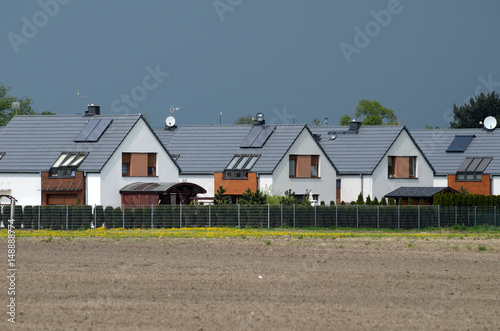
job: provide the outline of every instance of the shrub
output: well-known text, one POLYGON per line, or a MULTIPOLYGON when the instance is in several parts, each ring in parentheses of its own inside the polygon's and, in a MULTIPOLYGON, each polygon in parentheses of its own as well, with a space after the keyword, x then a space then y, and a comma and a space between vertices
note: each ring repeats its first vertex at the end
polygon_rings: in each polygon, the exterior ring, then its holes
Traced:
POLYGON ((382 197, 381 202, 380 200, 380 205, 384 205, 383 206, 387 205, 387 201, 385 197, 382 197))

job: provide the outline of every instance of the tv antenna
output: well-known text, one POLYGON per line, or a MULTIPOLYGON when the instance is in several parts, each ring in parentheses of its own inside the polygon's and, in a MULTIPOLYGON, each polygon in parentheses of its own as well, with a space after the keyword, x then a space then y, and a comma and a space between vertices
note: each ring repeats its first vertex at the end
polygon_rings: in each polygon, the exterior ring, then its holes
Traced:
POLYGON ((78 90, 77 94, 78 102, 78 114, 82 114, 80 112, 80 99, 86 98, 86 96, 81 96, 79 90, 79 84, 78 86, 78 90))

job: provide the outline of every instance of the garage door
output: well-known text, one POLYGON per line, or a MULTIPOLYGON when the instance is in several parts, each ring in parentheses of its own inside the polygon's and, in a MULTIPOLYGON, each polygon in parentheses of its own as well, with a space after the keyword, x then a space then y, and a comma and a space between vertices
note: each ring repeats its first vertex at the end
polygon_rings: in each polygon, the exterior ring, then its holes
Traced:
POLYGON ((76 205, 77 201, 77 195, 75 194, 48 194, 47 197, 47 205, 76 205))

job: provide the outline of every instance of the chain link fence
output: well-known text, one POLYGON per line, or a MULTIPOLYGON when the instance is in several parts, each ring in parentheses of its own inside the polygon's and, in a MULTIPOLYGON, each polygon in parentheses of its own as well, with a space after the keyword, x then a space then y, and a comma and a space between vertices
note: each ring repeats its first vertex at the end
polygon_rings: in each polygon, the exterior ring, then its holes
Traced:
MULTIPOLYGON (((15 228, 68 230, 85 229, 98 227, 115 228, 170 228, 193 227, 235 227, 248 228, 305 227, 339 227, 362 228, 417 229, 432 227, 440 228, 456 225, 472 226, 479 225, 488 225, 495 226, 499 223, 496 206, 479 207, 459 206, 380 206, 359 205, 351 206, 340 205, 334 206, 272 205, 152 205, 139 207, 125 206, 119 208, 96 206, 15 206, 15 220, 14 224, 15 228)), ((10 216, 10 206, 2 206, 0 227, 4 227, 10 216)))

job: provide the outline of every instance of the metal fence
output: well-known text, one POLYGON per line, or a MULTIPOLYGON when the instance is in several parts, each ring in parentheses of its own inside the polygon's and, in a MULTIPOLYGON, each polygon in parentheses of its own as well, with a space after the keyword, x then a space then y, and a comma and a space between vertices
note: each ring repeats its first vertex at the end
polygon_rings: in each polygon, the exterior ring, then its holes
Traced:
MULTIPOLYGON (((15 228, 72 230, 98 227, 115 228, 169 228, 192 227, 242 227, 258 228, 293 227, 326 227, 379 228, 402 229, 437 227, 488 225, 497 226, 497 207, 441 206, 376 206, 362 205, 348 206, 342 205, 328 206, 278 205, 155 205, 139 207, 126 206, 119 208, 95 206, 15 206, 15 228)), ((10 206, 3 206, 1 215, 1 228, 10 216, 10 206)))

